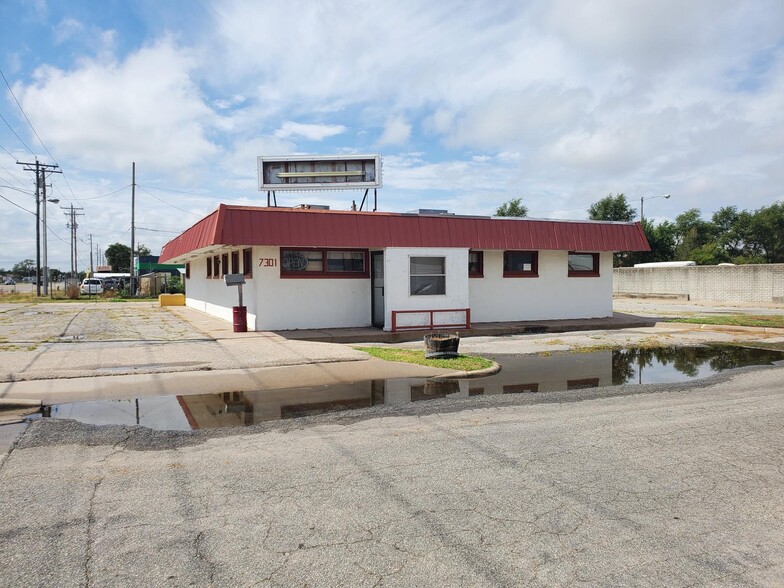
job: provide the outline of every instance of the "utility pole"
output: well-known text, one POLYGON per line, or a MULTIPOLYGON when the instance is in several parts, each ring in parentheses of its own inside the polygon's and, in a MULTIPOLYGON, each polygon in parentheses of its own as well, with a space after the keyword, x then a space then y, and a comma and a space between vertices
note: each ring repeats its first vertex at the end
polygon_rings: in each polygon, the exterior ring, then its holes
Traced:
POLYGON ((130 296, 135 297, 136 290, 135 285, 134 257, 135 243, 135 190, 136 186, 135 177, 135 162, 132 162, 132 199, 131 222, 131 241, 130 264, 129 271, 130 269, 130 296))
MULTIPOLYGON (((42 186, 44 191, 44 207, 46 206, 45 191, 46 173, 48 169, 53 170, 49 173, 60 173, 58 165, 52 164, 41 164, 36 156, 35 162, 15 162, 19 165, 26 166, 22 169, 35 173, 36 183, 36 191, 35 195, 36 199, 36 293, 39 298, 41 295, 41 193, 42 186)), ((44 239, 47 237, 44 233, 44 239)), ((45 259, 44 265, 47 265, 45 259)))
POLYGON ((77 242, 77 230, 78 226, 77 217, 85 214, 80 212, 83 208, 78 208, 71 205, 67 208, 62 208, 67 212, 63 213, 70 219, 67 225, 71 230, 71 274, 72 278, 78 281, 78 265, 77 242))
POLYGON ((94 277, 93 253, 93 237, 92 232, 90 235, 89 233, 90 245, 90 277, 94 277))
MULTIPOLYGON (((48 239, 47 216, 47 206, 49 202, 57 204, 60 200, 55 198, 49 199, 46 192, 47 185, 45 175, 47 170, 43 169, 41 173, 43 181, 42 186, 43 222, 43 274, 44 296, 49 295, 50 283, 49 285, 50 277, 48 263, 48 239)), ((58 170, 54 170, 49 173, 63 173, 58 170)))

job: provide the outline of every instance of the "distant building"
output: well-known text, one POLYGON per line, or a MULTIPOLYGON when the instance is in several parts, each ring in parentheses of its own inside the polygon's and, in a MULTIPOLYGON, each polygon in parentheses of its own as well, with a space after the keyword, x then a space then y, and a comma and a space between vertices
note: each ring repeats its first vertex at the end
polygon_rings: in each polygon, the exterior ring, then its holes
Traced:
POLYGON ((486 322, 607 317, 612 315, 612 252, 645 251, 650 249, 639 223, 543 220, 412 213, 387 213, 220 205, 218 209, 166 244, 157 262, 165 264, 185 264, 186 304, 229 321, 237 301, 237 287, 226 287, 222 278, 228 273, 245 275, 244 297, 250 329, 267 330, 376 326, 388 331, 465 327, 476 322, 486 322))
POLYGON ((184 264, 163 264, 159 263, 159 256, 148 255, 150 256, 135 256, 135 271, 137 276, 153 273, 167 273, 173 276, 180 276, 184 271, 184 264))

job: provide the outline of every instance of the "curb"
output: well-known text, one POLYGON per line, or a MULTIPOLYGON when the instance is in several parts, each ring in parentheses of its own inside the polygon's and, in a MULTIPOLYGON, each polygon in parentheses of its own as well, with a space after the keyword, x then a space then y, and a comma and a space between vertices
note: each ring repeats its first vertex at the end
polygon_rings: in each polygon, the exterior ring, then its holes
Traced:
POLYGON ((663 327, 678 328, 686 330, 705 330, 738 332, 761 333, 768 333, 784 335, 784 328, 770 327, 739 326, 735 325, 721 325, 701 323, 692 323, 670 322, 662 321, 655 324, 656 327, 663 327))
POLYGON ((496 374, 501 371, 501 366, 494 361, 492 366, 481 370, 469 371, 460 371, 441 374, 427 378, 429 380, 437 380, 435 381, 458 379, 466 379, 483 377, 496 374))
POLYGON ((42 400, 26 399, 0 399, 0 410, 7 410, 25 408, 36 408, 42 406, 42 400))

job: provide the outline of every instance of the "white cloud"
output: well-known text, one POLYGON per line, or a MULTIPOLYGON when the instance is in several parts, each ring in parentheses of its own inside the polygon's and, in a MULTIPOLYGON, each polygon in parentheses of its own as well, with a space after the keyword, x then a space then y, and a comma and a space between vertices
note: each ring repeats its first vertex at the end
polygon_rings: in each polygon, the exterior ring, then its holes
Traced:
POLYGON ((401 115, 387 120, 382 134, 378 141, 380 145, 397 145, 405 143, 410 137, 412 129, 411 125, 401 115))
POLYGON ((336 124, 303 124, 290 121, 285 121, 278 130, 275 131, 275 136, 281 138, 294 138, 299 137, 314 141, 321 141, 326 138, 338 135, 343 133, 347 130, 345 126, 336 124))
POLYGON ((131 161, 136 161, 150 169, 176 169, 196 165, 218 154, 219 148, 209 139, 209 131, 220 122, 214 112, 203 103, 198 86, 190 79, 194 64, 186 51, 178 48, 168 39, 129 55, 124 61, 86 60, 70 71, 44 66, 36 70, 33 83, 29 85, 15 84, 15 92, 36 126, 44 130, 50 149, 90 167, 126 168, 131 161))
POLYGON ((76 36, 82 35, 84 32, 84 26, 80 21, 70 18, 63 18, 54 28, 54 35, 55 45, 58 45, 76 36))

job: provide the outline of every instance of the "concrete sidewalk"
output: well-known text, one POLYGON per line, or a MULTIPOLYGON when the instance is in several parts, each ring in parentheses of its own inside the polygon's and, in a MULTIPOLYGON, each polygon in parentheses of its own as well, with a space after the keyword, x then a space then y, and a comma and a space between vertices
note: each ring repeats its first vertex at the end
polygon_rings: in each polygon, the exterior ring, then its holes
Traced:
MULTIPOLYGON (((305 331, 234 333, 230 323, 187 307, 160 307, 151 302, 115 303, 49 303, 9 305, 0 308, 0 399, 30 399, 50 402, 273 389, 375 379, 436 376, 445 370, 371 360, 368 355, 349 346, 310 340, 357 342, 367 341, 413 348, 422 347, 422 331, 392 334, 373 329, 329 329, 305 331)), ((784 333, 766 333, 759 329, 730 331, 719 328, 704 331, 699 325, 654 324, 654 320, 617 313, 610 319, 479 324, 462 333, 461 352, 481 355, 504 353, 539 353, 608 345, 689 345, 714 342, 784 341, 784 333)))

